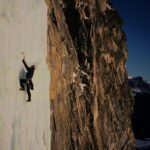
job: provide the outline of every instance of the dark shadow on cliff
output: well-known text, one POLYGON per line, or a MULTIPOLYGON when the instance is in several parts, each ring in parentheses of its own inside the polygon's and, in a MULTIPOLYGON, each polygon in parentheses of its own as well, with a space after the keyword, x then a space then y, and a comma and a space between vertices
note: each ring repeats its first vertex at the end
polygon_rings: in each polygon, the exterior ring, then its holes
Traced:
POLYGON ((144 93, 138 93, 140 94, 136 94, 134 97, 135 102, 133 110, 133 115, 132 113, 131 118, 132 126, 135 138, 140 139, 149 138, 150 136, 150 116, 149 118, 150 114, 150 94, 144 93))
POLYGON ((150 84, 144 80, 141 76, 137 77, 130 78, 128 82, 133 94, 134 94, 134 103, 133 112, 131 116, 132 127, 133 129, 134 135, 136 139, 140 139, 149 138, 150 136, 150 108, 150 84))
POLYGON ((65 10, 64 8, 64 12, 66 19, 66 20, 70 34, 73 40, 74 41, 78 34, 80 23, 80 17, 79 13, 75 8, 75 1, 73 0, 69 1, 71 0, 64 0, 64 2, 66 5, 65 10))

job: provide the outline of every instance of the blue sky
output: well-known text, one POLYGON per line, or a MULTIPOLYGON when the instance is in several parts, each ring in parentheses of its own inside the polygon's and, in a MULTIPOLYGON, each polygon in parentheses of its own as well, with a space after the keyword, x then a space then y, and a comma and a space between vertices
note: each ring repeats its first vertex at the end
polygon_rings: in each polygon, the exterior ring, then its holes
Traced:
POLYGON ((150 33, 150 0, 112 0, 114 7, 116 7, 121 17, 123 18, 124 22, 124 29, 126 33, 128 49, 129 56, 128 58, 127 67, 129 76, 143 76, 144 79, 150 81, 150 33))

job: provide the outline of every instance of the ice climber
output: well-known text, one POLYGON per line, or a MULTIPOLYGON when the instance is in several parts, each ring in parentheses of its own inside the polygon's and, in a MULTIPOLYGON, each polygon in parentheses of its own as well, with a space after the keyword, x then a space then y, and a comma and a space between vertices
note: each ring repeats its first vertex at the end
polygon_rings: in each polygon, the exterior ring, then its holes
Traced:
POLYGON ((26 79, 20 79, 20 86, 22 87, 19 89, 25 91, 25 86, 26 86, 28 97, 27 103, 28 102, 32 101, 31 100, 31 96, 30 89, 33 90, 34 88, 33 81, 32 83, 32 78, 34 73, 35 67, 35 65, 33 65, 30 67, 28 66, 25 60, 25 56, 22 61, 27 71, 26 75, 26 79))

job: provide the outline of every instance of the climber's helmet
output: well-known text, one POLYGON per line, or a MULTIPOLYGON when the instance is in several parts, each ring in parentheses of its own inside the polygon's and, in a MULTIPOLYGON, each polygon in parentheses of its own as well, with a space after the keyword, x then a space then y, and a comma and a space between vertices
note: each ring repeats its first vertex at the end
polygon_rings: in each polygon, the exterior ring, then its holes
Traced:
POLYGON ((32 65, 31 68, 32 69, 34 70, 35 69, 35 65, 32 65))

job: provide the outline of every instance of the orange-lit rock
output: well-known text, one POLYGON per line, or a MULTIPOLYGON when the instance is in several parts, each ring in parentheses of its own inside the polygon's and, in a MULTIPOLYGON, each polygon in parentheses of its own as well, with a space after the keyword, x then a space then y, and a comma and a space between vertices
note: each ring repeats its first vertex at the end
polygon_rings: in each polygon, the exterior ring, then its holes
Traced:
POLYGON ((51 82, 50 87, 51 111, 51 128, 52 132, 51 139, 51 146, 52 150, 69 150, 73 149, 84 150, 102 150, 106 149, 113 150, 129 150, 134 149, 134 140, 131 128, 130 115, 132 110, 133 102, 127 84, 127 72, 125 66, 127 55, 127 51, 125 35, 122 29, 122 21, 116 10, 114 10, 110 3, 105 0, 89 0, 85 1, 77 0, 65 0, 61 1, 55 0, 47 0, 48 8, 48 32, 47 30, 48 55, 47 60, 50 71, 51 82))

